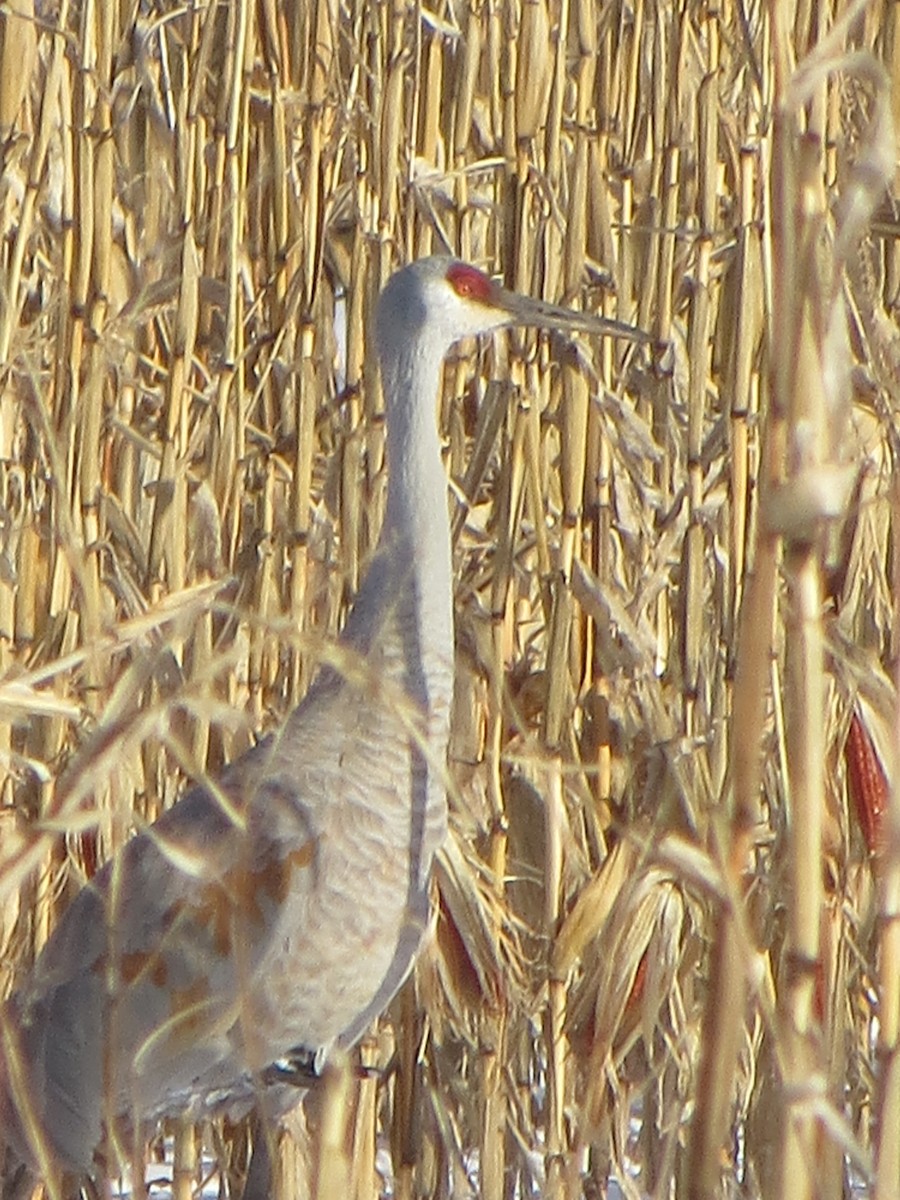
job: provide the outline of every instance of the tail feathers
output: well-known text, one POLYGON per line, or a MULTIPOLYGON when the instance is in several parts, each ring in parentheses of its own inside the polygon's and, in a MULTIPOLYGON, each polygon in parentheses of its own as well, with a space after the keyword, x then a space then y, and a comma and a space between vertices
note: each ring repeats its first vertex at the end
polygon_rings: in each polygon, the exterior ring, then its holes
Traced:
POLYGON ((98 1099, 102 1094, 102 1050, 99 1043, 90 1047, 89 1029, 84 1029, 84 1015, 97 1007, 83 1004, 78 978, 40 997, 22 1014, 14 998, 0 1009, 0 1124, 7 1147, 7 1158, 16 1158, 28 1171, 46 1180, 59 1179, 63 1174, 81 1176, 88 1174, 103 1131, 98 1099))
POLYGON ((33 1174, 18 1158, 12 1151, 4 1148, 0 1162, 0 1200, 29 1200, 34 1190, 37 1180, 33 1174))

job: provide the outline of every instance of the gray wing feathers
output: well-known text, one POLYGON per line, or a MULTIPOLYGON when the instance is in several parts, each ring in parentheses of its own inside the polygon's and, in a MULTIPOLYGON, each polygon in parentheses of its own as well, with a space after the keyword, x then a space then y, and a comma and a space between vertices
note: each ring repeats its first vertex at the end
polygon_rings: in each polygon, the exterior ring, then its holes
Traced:
MULTIPOLYGON (((7 1041, 0 1087, 16 1093, 0 1098, 0 1116, 5 1108, 13 1146, 31 1164, 41 1156, 31 1142, 20 1089, 23 1085, 52 1154, 69 1170, 86 1171, 107 1111, 131 1124, 131 1113, 146 1121, 191 1103, 204 1077, 211 1072, 225 1080, 239 1072, 233 1061, 234 1027, 241 1017, 241 998, 250 991, 255 970, 267 951, 266 938, 282 893, 284 862, 308 862, 311 853, 289 843, 289 821, 283 816, 273 837, 251 804, 240 813, 254 836, 232 822, 212 795, 197 788, 146 832, 133 839, 76 897, 53 932, 24 988, 4 1007, 4 1024, 18 1035, 7 1041), (19 1055, 15 1065, 5 1061, 9 1054, 19 1055)), ((220 787, 237 802, 237 784, 269 749, 263 743, 223 776, 220 787)))
MULTIPOLYGON (((127 1132, 135 1123, 178 1112, 204 1117, 208 1102, 253 1096, 254 1075, 298 1045, 314 1048, 355 1041, 403 982, 418 951, 427 915, 427 877, 433 853, 443 834, 443 783, 420 747, 430 732, 395 683, 400 652, 395 630, 376 651, 369 644, 367 666, 382 667, 385 687, 324 672, 283 728, 227 768, 217 785, 195 788, 150 828, 129 842, 76 898, 45 947, 26 986, 4 1010, 10 1026, 18 1028, 29 1093, 53 1155, 69 1170, 84 1171, 110 1116, 127 1132)), ((31 1164, 39 1155, 14 1117, 11 1139, 31 1164)), ((17 1111, 15 1097, 0 1077, 0 1110, 17 1111)))

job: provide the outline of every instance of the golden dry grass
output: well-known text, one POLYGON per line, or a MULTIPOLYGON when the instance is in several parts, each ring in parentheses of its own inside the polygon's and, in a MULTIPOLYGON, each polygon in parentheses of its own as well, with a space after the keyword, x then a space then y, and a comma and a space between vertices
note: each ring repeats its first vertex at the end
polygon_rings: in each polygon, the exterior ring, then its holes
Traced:
MULTIPOLYGON (((399 262, 443 248, 502 273, 512 286, 638 322, 672 347, 653 361, 610 342, 573 349, 522 335, 448 364, 442 410, 457 534, 458 681, 451 763, 455 838, 440 866, 438 935, 416 978, 361 1052, 386 1075, 329 1078, 312 1130, 280 1141, 279 1196, 378 1196, 375 1145, 390 1145, 395 1196, 601 1195, 611 1171, 627 1195, 734 1196, 841 1197, 848 1162, 878 1200, 900 1194, 900 812, 886 780, 894 776, 900 344, 894 318, 900 271, 892 202, 900 38, 897 4, 676 6, 531 0, 422 6, 361 0, 228 0, 222 4, 0 3, 0 748, 6 768, 0 831, 2 986, 8 991, 85 875, 197 777, 235 756, 299 699, 349 604, 378 530, 384 491, 383 423, 366 322, 378 287, 399 262)), ((244 1131, 205 1132, 236 1180, 242 1171, 244 1131)), ((178 1194, 192 1190, 193 1138, 180 1133, 178 1194)))

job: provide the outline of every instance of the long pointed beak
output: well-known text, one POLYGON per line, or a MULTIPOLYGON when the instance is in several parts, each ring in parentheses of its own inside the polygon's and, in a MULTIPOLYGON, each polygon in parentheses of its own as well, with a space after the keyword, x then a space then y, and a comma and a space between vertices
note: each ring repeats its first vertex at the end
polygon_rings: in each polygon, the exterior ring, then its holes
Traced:
POLYGON ((645 331, 629 324, 595 314, 572 310, 510 291, 497 285, 490 303, 509 315, 507 324, 596 334, 617 337, 645 344, 654 341, 653 336, 645 331))

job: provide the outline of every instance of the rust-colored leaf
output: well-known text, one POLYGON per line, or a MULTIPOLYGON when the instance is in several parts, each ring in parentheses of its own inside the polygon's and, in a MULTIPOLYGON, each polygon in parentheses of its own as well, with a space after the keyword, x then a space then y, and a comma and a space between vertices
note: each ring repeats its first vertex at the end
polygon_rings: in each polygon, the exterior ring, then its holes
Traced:
POLYGON ((883 824, 888 800, 889 788, 887 777, 870 735, 857 711, 852 714, 844 751, 850 797, 868 849, 871 854, 878 854, 883 844, 884 833, 883 824))

